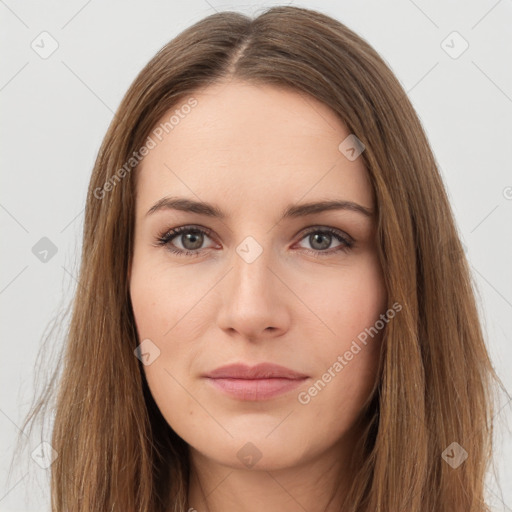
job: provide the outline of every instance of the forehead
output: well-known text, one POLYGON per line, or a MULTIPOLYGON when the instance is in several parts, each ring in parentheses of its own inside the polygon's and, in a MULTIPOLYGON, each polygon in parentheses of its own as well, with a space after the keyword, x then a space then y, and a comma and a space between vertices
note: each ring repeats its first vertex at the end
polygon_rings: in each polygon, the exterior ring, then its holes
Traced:
POLYGON ((329 107, 309 95, 290 89, 268 85, 255 85, 237 81, 213 85, 192 94, 171 108, 155 126, 150 135, 156 144, 144 158, 138 168, 137 199, 138 207, 148 209, 153 202, 166 195, 183 195, 221 203, 227 212, 252 206, 256 209, 276 203, 278 207, 294 201, 333 197, 355 201, 367 207, 372 208, 372 195, 367 173, 362 158, 352 161, 339 151, 339 144, 351 134, 346 126, 329 107))

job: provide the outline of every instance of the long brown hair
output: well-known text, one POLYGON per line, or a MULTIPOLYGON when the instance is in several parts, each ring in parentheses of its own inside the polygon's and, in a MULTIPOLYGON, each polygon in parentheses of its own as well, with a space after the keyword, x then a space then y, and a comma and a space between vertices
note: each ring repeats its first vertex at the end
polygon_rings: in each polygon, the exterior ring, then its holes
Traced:
POLYGON ((122 101, 104 139, 91 176, 86 205, 81 264, 64 354, 51 382, 27 418, 25 426, 46 408, 55 389, 55 415, 51 444, 59 455, 51 467, 52 511, 186 511, 189 468, 187 444, 165 422, 149 392, 140 361, 133 355, 138 341, 128 288, 133 239, 137 161, 130 161, 145 143, 158 120, 172 107, 186 103, 195 92, 216 81, 232 77, 259 85, 270 84, 288 87, 322 101, 331 108, 366 147, 362 154, 377 200, 379 254, 390 304, 398 301, 404 309, 385 329, 377 387, 361 415, 363 431, 352 461, 357 471, 343 510, 353 512, 486 511, 483 482, 492 453, 493 386, 498 380, 487 353, 477 309, 472 279, 438 167, 418 117, 396 77, 370 45, 340 22, 314 10, 285 6, 267 9, 254 19, 236 12, 219 12, 196 23, 163 47, 138 75, 122 101), (442 455, 449 448, 470 455, 455 469, 442 455))

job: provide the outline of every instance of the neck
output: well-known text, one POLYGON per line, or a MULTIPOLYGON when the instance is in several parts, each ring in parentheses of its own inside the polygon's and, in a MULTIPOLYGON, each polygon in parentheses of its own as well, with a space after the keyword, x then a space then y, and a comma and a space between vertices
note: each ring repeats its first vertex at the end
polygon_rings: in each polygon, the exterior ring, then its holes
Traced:
MULTIPOLYGON (((259 463, 252 469, 240 469, 221 464, 190 448, 191 470, 188 492, 188 510, 200 512, 256 512, 276 510, 283 512, 296 512, 301 509, 314 512, 340 512, 352 479, 349 464, 350 452, 340 444, 331 446, 328 451, 298 465, 290 468, 281 468, 274 466, 267 466, 259 463)), ((345 439, 343 443, 344 447, 351 446, 345 439)))

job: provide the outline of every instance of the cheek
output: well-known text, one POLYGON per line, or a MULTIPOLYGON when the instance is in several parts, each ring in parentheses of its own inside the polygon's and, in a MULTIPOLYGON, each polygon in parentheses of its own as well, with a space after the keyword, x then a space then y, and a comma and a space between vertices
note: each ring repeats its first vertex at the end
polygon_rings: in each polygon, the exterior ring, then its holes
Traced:
POLYGON ((201 330, 209 318, 197 302, 206 291, 199 288, 190 288, 190 283, 181 276, 179 271, 171 272, 146 258, 134 258, 130 279, 130 295, 139 342, 150 355, 150 360, 142 366, 153 398, 169 424, 175 425, 180 420, 192 423, 197 419, 197 404, 188 392, 195 393, 190 384, 190 377, 194 371, 194 363, 200 355, 200 345, 189 341, 199 339, 201 330))
MULTIPOLYGON (((306 389, 303 403, 311 403, 313 409, 318 408, 319 413, 328 403, 334 405, 334 410, 343 410, 346 418, 354 418, 373 387, 377 372, 382 340, 387 322, 382 320, 381 314, 386 317, 387 294, 384 280, 376 257, 372 255, 365 259, 361 259, 360 264, 338 274, 336 278, 324 281, 322 290, 309 288, 309 300, 318 316, 329 329, 332 335, 326 337, 316 347, 314 357, 316 374, 312 386, 306 389)), ((335 421, 336 414, 331 417, 335 421)))
POLYGON ((186 436, 186 428, 179 428, 183 423, 193 429, 200 430, 200 419, 197 413, 197 405, 186 391, 190 386, 188 381, 193 361, 197 358, 194 345, 181 341, 191 334, 186 332, 187 317, 180 321, 187 313, 182 294, 177 293, 176 288, 169 288, 163 279, 156 278, 156 274, 160 270, 142 265, 133 267, 130 283, 130 292, 135 322, 141 347, 145 346, 151 357, 149 361, 142 365, 149 388, 155 402, 169 425, 172 425, 180 436, 186 436))
POLYGON ((158 340, 164 339, 177 323, 187 312, 187 290, 191 290, 186 283, 180 281, 179 271, 170 275, 168 269, 163 268, 158 262, 154 262, 147 255, 139 257, 136 251, 132 265, 130 281, 130 294, 134 316, 140 340, 147 338, 158 340))
POLYGON ((360 257, 356 264, 346 268, 341 268, 339 272, 330 272, 329 278, 320 275, 303 280, 298 294, 332 335, 326 339, 330 340, 323 346, 329 347, 326 351, 343 350, 355 338, 367 328, 371 327, 379 318, 380 314, 385 312, 387 297, 384 279, 376 256, 369 254, 360 257))

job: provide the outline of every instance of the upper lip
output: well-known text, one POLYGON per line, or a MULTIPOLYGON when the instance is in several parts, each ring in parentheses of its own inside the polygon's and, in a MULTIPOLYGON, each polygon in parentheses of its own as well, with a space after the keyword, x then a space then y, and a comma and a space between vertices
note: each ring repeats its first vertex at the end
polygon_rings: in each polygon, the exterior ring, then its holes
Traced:
POLYGON ((308 376, 285 367, 271 363, 262 363, 252 366, 241 363, 236 363, 220 367, 206 374, 205 377, 216 378, 260 379, 273 378, 302 379, 308 376))

